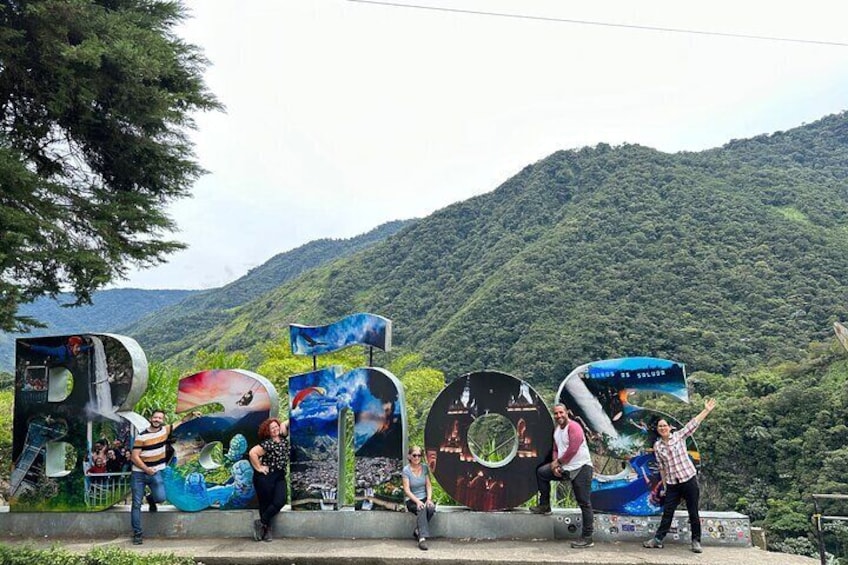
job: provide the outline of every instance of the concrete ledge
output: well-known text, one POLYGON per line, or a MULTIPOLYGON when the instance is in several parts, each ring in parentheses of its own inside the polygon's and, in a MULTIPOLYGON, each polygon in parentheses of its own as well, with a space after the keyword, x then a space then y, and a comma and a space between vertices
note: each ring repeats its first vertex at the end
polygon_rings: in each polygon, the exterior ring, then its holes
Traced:
MULTIPOLYGON (((475 512, 462 507, 439 507, 431 525, 433 537, 442 538, 486 540, 568 540, 579 537, 581 517, 579 509, 557 509, 549 516, 537 516, 524 509, 502 512, 475 512)), ((359 511, 284 511, 278 517, 273 530, 276 538, 365 539, 410 539, 415 520, 411 514, 403 512, 359 511)), ((88 538, 99 539, 129 536, 129 507, 115 507, 107 511, 88 513, 0 513, 0 535, 17 537, 88 538)), ((255 510, 207 511, 192 513, 180 512, 168 506, 161 506, 158 513, 142 512, 142 521, 146 538, 245 538, 251 536, 253 520, 258 516, 255 510)), ((701 512, 703 545, 751 547, 751 532, 749 520, 745 515, 731 512, 701 512)), ((603 542, 637 541, 647 539, 656 529, 660 517, 635 517, 606 514, 595 514, 595 540, 603 542)), ((686 512, 677 512, 666 542, 688 544, 690 537, 686 512)))

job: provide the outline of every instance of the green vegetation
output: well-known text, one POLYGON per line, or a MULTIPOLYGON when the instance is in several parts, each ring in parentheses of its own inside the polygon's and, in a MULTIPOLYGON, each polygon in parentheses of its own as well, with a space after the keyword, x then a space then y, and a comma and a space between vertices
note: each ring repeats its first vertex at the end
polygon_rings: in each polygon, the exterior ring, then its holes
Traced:
POLYGON ((703 153, 666 154, 641 146, 606 146, 559 152, 521 171, 493 192, 445 208, 365 250, 305 272, 250 302, 230 308, 221 322, 189 337, 162 335, 174 343, 156 346, 187 363, 198 349, 243 351, 255 359, 265 343, 281 340, 290 323, 325 324, 357 311, 375 312, 394 320, 393 344, 423 354, 425 363, 444 372, 449 380, 474 369, 495 368, 526 378, 540 391, 551 391, 575 365, 594 359, 641 354, 680 360, 691 370, 726 375, 781 361, 798 362, 807 344, 827 337, 832 323, 843 315, 848 284, 848 194, 843 190, 848 173, 848 114, 839 114, 793 130, 731 143, 703 153))
MULTIPOLYGON (((0 461, 7 462, 12 461, 12 433, 14 390, 11 386, 7 388, 0 388, 0 461)), ((9 480, 11 471, 11 465, 3 463, 0 467, 0 485, 9 480)), ((4 492, 0 492, 0 495, 6 496, 4 492)))
POLYGON ((187 14, 181 2, 36 0, 26 2, 3 2, 0 8, 0 224, 3 228, 0 249, 0 330, 11 331, 31 326, 37 321, 16 314, 18 305, 42 296, 70 290, 78 303, 90 303, 91 293, 126 273, 130 264, 153 265, 184 245, 162 238, 175 227, 165 211, 167 204, 188 194, 192 184, 203 172, 195 160, 189 134, 196 112, 221 108, 201 78, 206 62, 198 48, 178 38, 174 31, 187 14))
POLYGON ((13 545, 0 543, 0 563, 7 565, 31 565, 35 563, 39 565, 195 565, 194 559, 186 557, 180 557, 167 553, 137 553, 113 547, 96 547, 84 554, 71 552, 57 547, 49 549, 38 549, 23 545, 13 545))
POLYGON ((471 453, 481 460, 491 464, 495 464, 505 460, 509 457, 512 451, 517 445, 517 436, 515 428, 507 418, 499 414, 484 414, 476 419, 469 428, 467 435, 467 440, 471 453))

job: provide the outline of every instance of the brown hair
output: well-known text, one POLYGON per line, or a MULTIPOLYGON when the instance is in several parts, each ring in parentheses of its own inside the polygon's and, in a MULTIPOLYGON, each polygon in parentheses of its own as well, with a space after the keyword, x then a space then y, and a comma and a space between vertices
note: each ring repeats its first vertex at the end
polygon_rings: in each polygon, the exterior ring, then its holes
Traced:
POLYGON ((270 430, 271 424, 276 422, 281 428, 281 435, 283 430, 283 424, 279 419, 275 418, 269 418, 261 423, 258 429, 258 437, 260 441, 262 441, 271 437, 270 430))

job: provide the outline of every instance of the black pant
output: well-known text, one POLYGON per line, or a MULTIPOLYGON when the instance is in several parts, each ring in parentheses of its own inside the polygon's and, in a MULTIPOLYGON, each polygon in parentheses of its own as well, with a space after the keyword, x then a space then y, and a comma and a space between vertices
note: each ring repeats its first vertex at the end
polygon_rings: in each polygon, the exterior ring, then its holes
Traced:
POLYGON ((692 541, 701 541, 701 526, 698 509, 700 492, 697 477, 693 477, 688 481, 677 484, 668 484, 666 488, 666 494, 661 521, 655 536, 657 540, 662 541, 668 532, 676 509, 681 499, 685 500, 689 517, 691 536, 692 541))
POLYGON ((254 470, 253 477, 253 482, 256 492, 259 505, 260 519, 264 526, 272 526, 273 519, 287 502, 287 486, 285 472, 282 470, 269 472, 266 476, 254 470))
POLYGON ((570 481, 574 495, 582 514, 582 538, 591 538, 593 534, 593 512, 591 504, 591 486, 594 468, 590 465, 584 465, 574 479, 570 479, 570 474, 566 471, 560 478, 553 475, 550 465, 546 463, 537 468, 537 482, 539 493, 539 506, 550 506, 551 481, 570 481))

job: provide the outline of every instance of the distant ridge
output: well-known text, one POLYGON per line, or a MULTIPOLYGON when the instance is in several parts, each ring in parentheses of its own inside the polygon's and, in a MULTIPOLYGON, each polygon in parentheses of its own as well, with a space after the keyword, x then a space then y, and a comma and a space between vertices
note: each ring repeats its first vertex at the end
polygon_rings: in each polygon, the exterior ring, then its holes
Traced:
POLYGON ((414 224, 416 219, 392 221, 381 225, 364 234, 347 239, 321 239, 310 242, 292 250, 276 255, 263 264, 251 270, 244 276, 225 286, 200 292, 173 306, 158 311, 121 328, 121 332, 133 337, 140 343, 150 357, 161 359, 189 348, 211 328, 229 321, 234 315, 234 308, 243 305, 311 269, 342 257, 346 257, 375 244, 414 224))
POLYGON ((74 299, 72 294, 59 294, 56 301, 45 297, 28 304, 21 305, 19 315, 32 317, 46 324, 47 328, 36 328, 29 334, 12 334, 0 333, 0 370, 12 371, 14 367, 14 340, 18 337, 33 337, 45 335, 58 335, 76 333, 84 331, 97 332, 110 332, 121 326, 128 324, 149 313, 171 305, 197 293, 199 291, 183 290, 110 289, 94 293, 91 305, 76 307, 62 307, 61 304, 73 303, 74 299))

